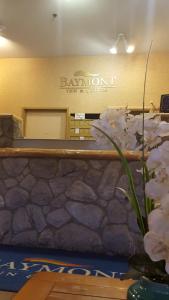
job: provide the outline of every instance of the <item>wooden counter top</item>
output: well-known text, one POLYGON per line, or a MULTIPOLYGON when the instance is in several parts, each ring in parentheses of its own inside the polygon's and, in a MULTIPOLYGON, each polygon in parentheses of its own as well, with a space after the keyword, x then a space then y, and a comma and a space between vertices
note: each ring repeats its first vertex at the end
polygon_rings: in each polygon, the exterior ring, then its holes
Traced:
POLYGON ((127 300, 127 291, 130 285, 134 283, 134 280, 129 280, 121 281, 118 279, 98 277, 77 275, 60 273, 41 272, 33 275, 33 276, 16 295, 14 298, 14 300, 53 300, 89 300, 93 299, 98 300, 127 300))
MULTIPOLYGON (((0 157, 45 157, 52 158, 56 157, 61 158, 82 159, 95 159, 114 160, 118 160, 119 156, 116 151, 110 150, 83 150, 61 149, 49 149, 29 148, 0 148, 0 157)), ((136 161, 141 159, 142 158, 142 154, 141 152, 131 151, 128 151, 124 152, 125 157, 130 161, 136 161)), ((145 155, 146 159, 147 155, 145 155)))

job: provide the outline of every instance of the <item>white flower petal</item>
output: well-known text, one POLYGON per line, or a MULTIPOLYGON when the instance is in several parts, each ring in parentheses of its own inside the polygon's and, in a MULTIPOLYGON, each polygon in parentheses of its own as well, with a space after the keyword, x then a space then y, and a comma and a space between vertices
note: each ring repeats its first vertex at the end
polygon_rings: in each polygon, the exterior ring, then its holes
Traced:
POLYGON ((168 215, 168 219, 169 217, 169 193, 165 194, 167 195, 164 195, 160 201, 161 205, 161 207, 163 214, 168 215))
POLYGON ((160 121, 159 127, 157 133, 158 135, 162 137, 167 136, 169 136, 169 123, 164 121, 162 121, 161 123, 160 121))
POLYGON ((144 247, 146 252, 154 262, 155 261, 163 260, 167 259, 167 258, 169 254, 169 248, 160 237, 153 232, 149 231, 144 237, 144 247))
POLYGON ((161 164, 168 165, 169 165, 169 141, 164 141, 166 142, 162 142, 164 143, 158 147, 160 153, 159 158, 161 162, 161 164))
POLYGON ((149 170, 152 170, 160 164, 159 159, 160 154, 159 149, 158 147, 157 149, 150 150, 152 151, 150 152, 146 163, 146 164, 149 170))
POLYGON ((169 184, 167 183, 159 182, 155 179, 151 179, 150 181, 146 183, 145 190, 147 196, 152 199, 156 200, 160 200, 163 196, 169 192, 169 184))
POLYGON ((155 209, 149 214, 148 219, 149 230, 158 234, 161 238, 166 239, 167 243, 169 239, 169 219, 168 215, 164 215, 162 209, 158 208, 156 209, 155 209))
POLYGON ((166 261, 165 267, 165 271, 169 274, 169 261, 166 261))

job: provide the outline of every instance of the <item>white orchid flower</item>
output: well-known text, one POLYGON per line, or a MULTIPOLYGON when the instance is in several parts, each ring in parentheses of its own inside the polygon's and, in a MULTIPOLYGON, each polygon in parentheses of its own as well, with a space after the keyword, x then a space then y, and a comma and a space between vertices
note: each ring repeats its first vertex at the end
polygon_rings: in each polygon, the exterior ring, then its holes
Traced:
POLYGON ((169 123, 164 121, 161 121, 159 124, 157 132, 158 135, 162 137, 169 136, 169 123))
MULTIPOLYGON (((149 223, 149 231, 144 237, 144 246, 145 250, 150 257, 153 261, 165 260, 166 262, 165 269, 168 274, 169 272, 169 215, 165 213, 164 212, 162 208, 166 208, 166 201, 169 201, 168 194, 167 198, 163 198, 164 201, 165 199, 165 203, 163 202, 164 207, 153 210, 149 215, 148 219, 149 223)), ((168 205, 167 204, 167 209, 168 209, 168 205)))
POLYGON ((165 270, 169 275, 169 259, 167 259, 167 261, 165 263, 165 270))
POLYGON ((127 131, 131 134, 136 135, 134 134, 141 132, 142 134, 142 124, 141 119, 137 118, 137 116, 134 116, 130 118, 127 121, 127 131))
POLYGON ((155 131, 153 132, 150 128, 149 132, 148 130, 145 130, 144 136, 146 149, 149 150, 147 149, 151 149, 160 144, 162 140, 161 137, 157 136, 155 131))
POLYGON ((155 180, 154 178, 150 180, 146 183, 145 189, 146 195, 151 199, 153 199, 159 201, 163 196, 169 192, 169 182, 158 182, 156 178, 155 180))
POLYGON ((137 146, 137 141, 136 136, 132 134, 128 134, 126 140, 126 149, 132 150, 136 150, 137 146))
POLYGON ((156 149, 153 149, 150 153, 146 163, 149 171, 152 172, 154 172, 156 181, 167 184, 169 184, 169 142, 167 141, 166 141, 156 149))
POLYGON ((167 215, 168 219, 169 217, 169 193, 165 194, 167 195, 164 195, 160 201, 161 205, 161 208, 164 215, 167 215))
POLYGON ((126 120, 128 111, 125 109, 117 109, 115 110, 110 108, 108 109, 100 115, 100 119, 103 120, 108 123, 113 127, 117 126, 117 125, 123 129, 127 128, 126 127, 126 120))
POLYGON ((167 214, 164 214, 162 209, 160 208, 156 208, 149 214, 148 218, 148 222, 149 230, 155 232, 161 238, 165 239, 168 244, 169 242, 169 218, 167 214))
POLYGON ((146 252, 150 257, 153 260, 151 261, 156 261, 165 260, 166 262, 166 272, 169 273, 169 244, 165 242, 165 240, 161 238, 156 233, 149 231, 144 237, 144 247, 146 252))
POLYGON ((169 164, 169 141, 164 141, 166 142, 162 142, 164 143, 158 147, 160 153, 159 158, 161 162, 161 165, 162 163, 165 167, 167 163, 168 166, 169 164))
POLYGON ((151 151, 146 162, 147 168, 150 170, 148 171, 153 171, 161 165, 161 163, 159 157, 160 156, 159 147, 158 148, 151 150, 151 151))
MULTIPOLYGON (((141 137, 143 136, 143 115, 131 115, 127 109, 115 109, 109 108, 103 112, 100 116, 100 121, 98 119, 99 127, 107 133, 117 144, 122 150, 141 150, 143 147, 143 142, 141 137)), ((151 149, 161 143, 161 136, 166 136, 169 132, 169 125, 165 122, 160 122, 160 116, 150 113, 144 115, 144 144, 145 150, 151 149)), ((110 144, 108 140, 106 143, 105 137, 102 133, 98 134, 91 130, 92 134, 98 142, 106 147, 110 148, 110 144)), ((94 123, 98 121, 94 121, 93 125, 94 123)))

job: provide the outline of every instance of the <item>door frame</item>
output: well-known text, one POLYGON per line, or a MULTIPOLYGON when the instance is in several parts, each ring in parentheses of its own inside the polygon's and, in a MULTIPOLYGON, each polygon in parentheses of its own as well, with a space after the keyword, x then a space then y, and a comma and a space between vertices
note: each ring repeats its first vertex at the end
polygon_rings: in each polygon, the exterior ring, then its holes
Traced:
POLYGON ((23 107, 22 110, 23 127, 23 134, 25 137, 26 129, 26 115, 28 111, 33 111, 37 112, 40 111, 44 112, 42 111, 62 112, 62 113, 64 112, 66 116, 66 122, 65 135, 65 139, 70 139, 69 128, 69 108, 67 107, 23 107))

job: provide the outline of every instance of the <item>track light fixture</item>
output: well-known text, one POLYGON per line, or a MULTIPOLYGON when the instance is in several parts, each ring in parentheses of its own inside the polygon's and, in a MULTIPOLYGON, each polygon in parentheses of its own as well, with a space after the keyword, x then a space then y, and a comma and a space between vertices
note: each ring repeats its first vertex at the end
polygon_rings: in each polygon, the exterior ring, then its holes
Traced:
POLYGON ((135 46, 133 45, 128 44, 127 40, 124 34, 123 33, 119 33, 121 34, 118 34, 117 38, 114 43, 112 47, 111 49, 110 47, 110 53, 113 54, 117 54, 119 50, 119 47, 121 50, 121 48, 125 50, 126 53, 130 53, 129 54, 134 52, 135 48, 135 46))

